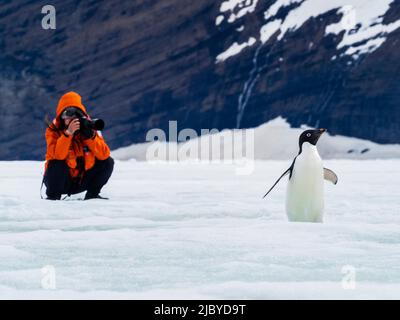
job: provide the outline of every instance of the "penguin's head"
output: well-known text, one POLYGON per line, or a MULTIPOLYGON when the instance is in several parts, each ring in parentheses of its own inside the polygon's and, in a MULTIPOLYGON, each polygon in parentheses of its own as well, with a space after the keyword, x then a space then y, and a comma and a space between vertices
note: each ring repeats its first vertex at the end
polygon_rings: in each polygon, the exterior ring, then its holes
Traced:
POLYGON ((327 129, 314 129, 312 130, 307 130, 302 133, 299 138, 299 146, 301 150, 301 148, 303 143, 306 142, 307 142, 313 145, 316 145, 320 137, 326 130, 327 129))

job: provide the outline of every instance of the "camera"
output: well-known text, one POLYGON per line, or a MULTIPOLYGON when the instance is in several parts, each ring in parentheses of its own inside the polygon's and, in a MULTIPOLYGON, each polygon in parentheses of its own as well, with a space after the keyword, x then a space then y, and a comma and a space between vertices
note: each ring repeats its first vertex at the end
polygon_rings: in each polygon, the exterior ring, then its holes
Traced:
POLYGON ((80 117, 78 117, 80 122, 80 127, 86 129, 99 131, 103 130, 105 126, 105 122, 101 119, 93 119, 91 120, 84 116, 80 117))
POLYGON ((92 119, 94 120, 89 119, 85 116, 80 116, 78 117, 80 124, 79 134, 85 139, 87 139, 91 138, 95 135, 95 131, 99 131, 104 129, 104 121, 100 119, 92 119))
POLYGON ((64 118, 78 118, 80 122, 80 125, 81 129, 88 131, 93 130, 99 131, 103 130, 105 126, 105 122, 101 119, 89 119, 83 112, 83 111, 78 108, 74 107, 69 107, 64 110, 61 117, 64 118))
POLYGON ((79 119, 80 125, 80 127, 79 132, 84 139, 88 139, 94 136, 94 131, 99 131, 103 130, 105 126, 105 122, 101 119, 90 119, 86 116, 84 112, 78 108, 74 107, 70 107, 66 109, 63 112, 61 117, 64 119, 71 118, 75 118, 79 119))

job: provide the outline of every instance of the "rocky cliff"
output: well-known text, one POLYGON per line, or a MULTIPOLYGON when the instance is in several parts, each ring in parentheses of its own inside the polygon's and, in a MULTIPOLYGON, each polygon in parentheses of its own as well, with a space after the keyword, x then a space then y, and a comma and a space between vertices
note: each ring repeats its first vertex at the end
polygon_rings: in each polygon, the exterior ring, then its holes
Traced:
POLYGON ((75 0, 53 1, 56 12, 56 30, 44 30, 41 25, 44 15, 41 11, 47 1, 3 0, 0 6, 0 159, 43 159, 45 148, 43 119, 46 114, 53 118, 58 98, 68 90, 78 91, 92 116, 105 118, 107 126, 103 134, 112 149, 143 141, 148 130, 154 128, 168 129, 168 120, 177 120, 179 129, 254 127, 280 115, 294 125, 306 124, 328 128, 331 133, 359 137, 382 143, 400 143, 400 68, 398 47, 400 36, 400 1, 386 0, 376 2, 365 0, 340 1, 306 0, 278 0, 274 1, 240 0, 219 1, 157 0, 81 1, 75 0))

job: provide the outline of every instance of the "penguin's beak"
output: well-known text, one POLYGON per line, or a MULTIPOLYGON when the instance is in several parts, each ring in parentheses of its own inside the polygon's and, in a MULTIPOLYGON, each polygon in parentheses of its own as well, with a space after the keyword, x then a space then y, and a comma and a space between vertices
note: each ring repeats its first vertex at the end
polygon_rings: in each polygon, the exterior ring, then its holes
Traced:
POLYGON ((323 133, 327 131, 326 129, 322 128, 318 129, 316 129, 315 142, 315 146, 317 142, 319 140, 323 133))

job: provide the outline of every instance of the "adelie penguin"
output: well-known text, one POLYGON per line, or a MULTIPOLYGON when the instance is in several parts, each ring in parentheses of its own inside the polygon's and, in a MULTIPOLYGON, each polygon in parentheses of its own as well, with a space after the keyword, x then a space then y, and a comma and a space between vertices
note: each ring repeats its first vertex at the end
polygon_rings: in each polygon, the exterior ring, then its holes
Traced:
POLYGON ((324 129, 317 129, 315 130, 307 130, 302 133, 299 138, 299 150, 298 154, 294 159, 291 165, 279 178, 264 196, 267 196, 270 192, 284 176, 289 175, 289 179, 286 198, 286 212, 289 220, 297 222, 323 222, 324 198, 324 179, 330 181, 336 185, 338 180, 337 175, 331 170, 323 167, 321 158, 316 147, 318 141, 321 136, 326 130, 324 129))

